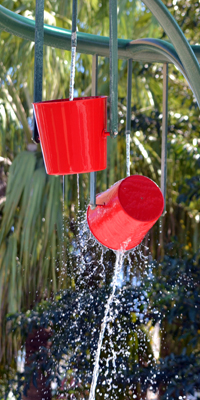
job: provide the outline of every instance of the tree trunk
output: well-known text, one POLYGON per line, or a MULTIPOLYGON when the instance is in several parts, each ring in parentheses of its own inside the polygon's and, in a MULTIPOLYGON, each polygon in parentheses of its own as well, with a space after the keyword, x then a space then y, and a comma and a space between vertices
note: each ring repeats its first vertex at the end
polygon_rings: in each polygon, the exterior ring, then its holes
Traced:
MULTIPOLYGON (((41 368, 41 364, 45 361, 41 358, 38 362, 37 373, 36 383, 37 387, 33 384, 32 376, 29 388, 27 391, 26 395, 27 396, 23 395, 23 400, 51 400, 52 398, 51 391, 51 387, 50 382, 47 386, 47 381, 49 374, 44 375, 44 374, 41 368)), ((30 367, 32 362, 32 356, 40 351, 41 347, 45 347, 48 349, 50 346, 48 340, 51 336, 49 331, 43 328, 39 328, 41 329, 31 331, 28 335, 26 342, 26 348, 25 369, 26 372, 26 367, 30 367)), ((47 360, 48 363, 48 357, 47 360)))

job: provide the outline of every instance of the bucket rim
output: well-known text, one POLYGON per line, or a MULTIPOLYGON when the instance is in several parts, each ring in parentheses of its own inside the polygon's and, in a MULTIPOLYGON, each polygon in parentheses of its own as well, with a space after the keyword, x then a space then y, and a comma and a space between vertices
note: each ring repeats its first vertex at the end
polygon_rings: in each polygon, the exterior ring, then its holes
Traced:
POLYGON ((109 97, 105 95, 100 95, 102 96, 89 96, 77 97, 75 98, 70 102, 69 98, 62 99, 48 100, 43 101, 35 102, 32 103, 33 107, 34 105, 43 104, 50 104, 65 103, 69 103, 67 102, 73 103, 77 101, 86 100, 90 101, 98 99, 106 99, 109 97))
MULTIPOLYGON (((119 186, 117 188, 118 195, 119 193, 121 184, 122 184, 124 180, 126 180, 130 179, 134 177, 141 177, 146 179, 152 182, 157 188, 162 196, 161 195, 162 201, 162 210, 164 209, 164 200, 162 192, 158 184, 152 179, 148 177, 141 174, 136 174, 125 177, 114 183, 111 187, 104 191, 97 194, 96 198, 102 194, 108 191, 115 186, 119 186)), ((118 200, 120 205, 122 208, 124 213, 130 218, 132 218, 132 216, 127 212, 122 203, 121 200, 120 196, 118 196, 118 200)), ((152 223, 155 221, 155 217, 154 219, 149 219, 148 221, 143 219, 140 219, 141 224, 142 222, 145 223, 145 222, 152 223)), ((157 219, 157 220, 161 217, 163 210, 157 219)), ((97 208, 99 206, 98 202, 97 204, 97 208)))
MULTIPOLYGON (((162 196, 162 202, 163 204, 162 211, 159 216, 156 220, 157 221, 160 217, 162 214, 164 207, 164 200, 161 189, 160 188, 157 183, 152 180, 152 179, 141 174, 135 174, 124 178, 120 181, 119 181, 120 183, 118 187, 118 199, 120 204, 122 208, 124 213, 128 216, 131 217, 131 216, 124 208, 121 202, 121 200, 119 194, 120 187, 122 183, 125 179, 127 180, 133 177, 141 177, 145 178, 153 183, 158 188, 160 193, 162 196)), ((144 222, 153 223, 155 220, 155 218, 147 221, 142 219, 140 219, 140 222, 144 222)))
MULTIPOLYGON (((121 248, 116 248, 113 246, 109 246, 109 245, 104 243, 102 239, 100 242, 100 240, 94 232, 90 223, 89 216, 90 208, 90 204, 87 209, 86 216, 87 223, 91 233, 93 237, 97 242, 101 244, 101 246, 106 247, 108 249, 113 250, 111 251, 116 252, 120 251, 124 253, 128 252, 136 248, 141 242, 141 241, 134 245, 134 247, 129 247, 125 249, 121 248)), ((144 239, 143 237, 142 241, 144 239)), ((128 215, 127 212, 126 214, 128 215)))

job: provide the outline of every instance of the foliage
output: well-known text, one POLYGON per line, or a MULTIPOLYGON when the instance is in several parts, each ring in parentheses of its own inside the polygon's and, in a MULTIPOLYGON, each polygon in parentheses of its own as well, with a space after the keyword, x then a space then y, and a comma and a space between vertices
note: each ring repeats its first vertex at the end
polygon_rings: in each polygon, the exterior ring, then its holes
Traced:
MULTIPOLYGON (((58 177, 48 177, 45 173, 41 153, 31 153, 26 151, 20 153, 15 159, 10 169, 6 195, 6 202, 2 219, 2 225, 0 237, 0 265, 1 309, 0 313, 1 323, 1 339, 6 336, 5 315, 8 312, 15 312, 33 306, 35 302, 40 301, 42 297, 47 296, 54 290, 58 290, 59 262, 60 255, 57 256, 57 243, 61 242, 62 230, 62 211, 61 198, 62 194, 60 180, 58 177), (58 194, 55 200, 54 193, 58 194), (50 286, 48 282, 52 282, 50 286)), ((10 352, 4 342, 1 357, 10 352)))
MULTIPOLYGON (((104 299, 108 297, 109 288, 102 287, 85 293, 78 299, 75 291, 68 290, 52 303, 43 303, 35 310, 27 312, 26 315, 21 314, 15 315, 12 325, 12 333, 20 329, 22 337, 34 329, 51 327, 51 343, 50 352, 41 347, 39 354, 35 354, 32 361, 32 369, 28 368, 25 373, 19 374, 17 393, 24 384, 24 376, 27 384, 33 375, 33 371, 37 364, 36 360, 42 359, 42 369, 46 371, 51 370, 49 380, 56 380, 59 388, 63 386, 63 376, 68 380, 73 379, 73 385, 66 393, 74 393, 79 396, 79 391, 87 393, 90 385, 93 367, 93 356, 97 345, 100 328, 104 313, 104 299)), ((109 380, 113 376, 115 386, 124 390, 127 385, 127 378, 131 378, 133 391, 141 370, 140 366, 149 363, 151 351, 144 327, 145 317, 143 317, 144 309, 144 294, 140 289, 134 289, 129 286, 119 290, 114 302, 102 353, 102 362, 98 388, 102 387, 105 374, 109 380), (116 352, 119 347, 121 351, 120 356, 116 358, 116 365, 114 372, 106 362, 109 352, 109 345, 114 346, 116 352), (133 309, 133 303, 138 305, 133 309), (143 350, 146 345, 146 351, 143 350)), ((106 388, 102 391, 106 393, 106 388)))
MULTIPOLYGON (((170 398, 175 400, 200 389, 199 339, 200 321, 198 312, 200 293, 200 260, 198 256, 181 260, 166 255, 163 261, 160 265, 149 265, 149 269, 143 277, 142 284, 134 287, 129 280, 117 291, 108 324, 101 355, 101 371, 96 392, 96 399, 108 392, 111 397, 116 395, 114 388, 117 388, 117 398, 122 399, 139 392, 146 394, 147 388, 158 389, 163 400, 170 398), (160 358, 156 361, 150 344, 149 327, 158 322, 160 326, 161 338, 161 349, 160 358), (113 380, 109 390, 109 380, 113 380), (154 276, 153 281, 148 278, 154 276), (105 375, 107 384, 104 383, 105 375)), ((109 285, 95 288, 90 285, 88 289, 81 288, 81 295, 77 296, 77 291, 80 286, 77 282, 77 290, 70 289, 60 293, 53 302, 43 302, 33 310, 24 314, 20 313, 10 317, 12 334, 19 332, 24 341, 28 333, 34 330, 51 328, 50 349, 46 349, 41 346, 40 351, 32 357, 32 364, 22 373, 18 374, 16 393, 20 394, 25 382, 29 382, 40 361, 43 371, 52 371, 47 379, 56 381, 58 386, 67 398, 73 393, 77 398, 88 397, 93 367, 93 357, 97 345, 100 328, 104 313, 105 301, 109 294, 110 289, 109 285)), ((83 274, 78 278, 88 286, 88 277, 83 274)), ((95 277, 95 283, 100 282, 99 278, 95 277)), ((13 385, 14 380, 10 380, 9 384, 13 385)), ((87 260, 88 254, 84 254, 87 260)))
POLYGON ((182 259, 170 257, 170 249, 163 261, 159 266, 156 262, 155 269, 155 277, 152 288, 153 299, 153 303, 158 311, 157 317, 159 321, 161 330, 161 356, 160 367, 162 374, 162 378, 158 379, 164 399, 170 398, 176 399, 180 396, 186 396, 188 392, 194 394, 195 390, 198 391, 200 387, 199 381, 200 373, 199 355, 200 345, 200 320, 199 316, 200 296, 200 259, 199 254, 182 259), (162 270, 162 276, 159 274, 162 270))

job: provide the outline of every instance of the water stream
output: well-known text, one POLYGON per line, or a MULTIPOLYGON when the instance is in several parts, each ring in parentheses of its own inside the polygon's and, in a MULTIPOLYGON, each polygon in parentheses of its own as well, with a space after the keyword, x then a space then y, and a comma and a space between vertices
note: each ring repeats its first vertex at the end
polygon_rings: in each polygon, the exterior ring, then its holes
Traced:
POLYGON ((63 196, 63 217, 62 232, 62 251, 64 251, 64 214, 65 198, 65 177, 63 174, 63 188, 62 186, 63 194, 62 192, 63 196))
POLYGON ((63 206, 62 215, 62 234, 61 251, 61 260, 62 264, 61 271, 62 280, 64 279, 65 273, 65 213, 64 215, 65 207, 65 177, 63 174, 62 191, 63 198, 62 201, 63 201, 62 208, 63 206))
MULTIPOLYGON (((65 373, 65 377, 71 376, 72 390, 78 394, 82 383, 86 380, 88 384, 91 380, 91 367, 93 368, 89 397, 86 390, 84 394, 84 399, 95 400, 95 396, 101 395, 99 391, 103 390, 105 399, 116 399, 116 394, 123 390, 122 385, 124 370, 130 368, 128 363, 136 363, 131 354, 131 348, 137 348, 137 341, 144 342, 143 337, 144 333, 138 327, 134 334, 130 332, 133 328, 129 323, 127 329, 124 325, 124 318, 130 318, 134 314, 140 326, 143 322, 146 304, 146 295, 141 284, 143 267, 148 263, 148 256, 143 255, 145 246, 141 245, 135 250, 125 254, 121 251, 112 255, 96 241, 89 230, 86 219, 85 210, 81 210, 80 201, 79 175, 77 175, 77 202, 76 235, 72 240, 72 248, 67 256, 75 262, 74 279, 75 283, 76 301, 73 307, 72 324, 70 329, 74 332, 70 343, 66 342, 71 349, 65 361, 68 365, 67 370, 74 372, 65 373), (90 368, 84 377, 81 373, 81 363, 90 364, 90 368), (101 313, 103 302, 105 305, 104 314, 101 320, 101 327, 99 333, 97 325, 101 313), (101 300, 101 305, 97 306, 101 297, 101 290, 105 290, 106 295, 101 300), (90 350, 90 354, 84 355, 84 343, 90 350), (115 263, 114 272, 111 279, 110 273, 113 263, 115 263), (111 280, 108 298, 106 286, 111 280), (134 288, 128 296, 128 287, 134 288), (95 363, 92 364, 93 354, 95 363), (90 312, 92 317, 89 322, 90 312), (131 333, 132 339, 128 338, 131 333)), ((63 176, 63 241, 62 245, 63 269, 65 269, 65 226, 64 215, 65 189, 63 176)), ((127 381, 132 398, 135 398, 137 390, 136 386, 139 381, 139 370, 136 369, 137 378, 136 382, 127 381)), ((66 386, 64 390, 67 394, 70 386, 66 386)))
POLYGON ((77 194, 78 208, 78 213, 80 209, 80 189, 79 178, 79 174, 77 174, 77 194))
POLYGON ((113 279, 111 284, 112 288, 112 290, 107 302, 105 309, 104 317, 101 325, 101 329, 98 342, 97 349, 95 357, 95 361, 94 365, 92 381, 90 390, 89 399, 90 400, 95 400, 95 391, 97 383, 99 372, 99 363, 102 345, 105 331, 107 323, 109 319, 109 315, 111 306, 114 298, 117 284, 118 277, 122 267, 123 256, 123 252, 117 252, 116 255, 116 259, 114 272, 113 279))

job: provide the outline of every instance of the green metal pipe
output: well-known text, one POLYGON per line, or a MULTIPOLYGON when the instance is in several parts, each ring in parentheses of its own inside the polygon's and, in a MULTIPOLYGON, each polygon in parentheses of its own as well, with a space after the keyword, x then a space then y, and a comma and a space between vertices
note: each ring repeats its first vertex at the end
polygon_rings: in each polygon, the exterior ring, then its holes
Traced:
POLYGON ((147 54, 148 53, 149 54, 149 58, 151 57, 152 58, 151 62, 153 62, 153 58, 155 53, 156 53, 162 58, 166 60, 165 62, 174 64, 184 76, 188 82, 191 88, 192 91, 193 89, 190 82, 190 81, 181 61, 174 48, 170 43, 163 41, 159 39, 152 39, 146 38, 148 39, 140 39, 130 42, 129 47, 131 47, 133 54, 133 60, 134 58, 134 54, 138 54, 140 51, 140 56, 141 60, 145 62, 147 54), (143 58, 143 53, 144 55, 144 61, 143 58))
POLYGON ((118 51, 117 18, 117 0, 109 0, 109 28, 110 36, 109 40, 110 58, 109 56, 110 64, 110 133, 111 137, 116 137, 118 133, 118 51))
MULTIPOLYGON (((37 102, 42 101, 42 94, 43 72, 43 47, 44 31, 43 27, 44 23, 44 0, 36 0, 36 8, 35 27, 36 25, 35 34, 35 46, 34 69, 34 97, 33 95, 34 102, 37 102)), ((33 140, 35 143, 39 143, 39 135, 36 123, 35 117, 33 117, 33 122, 34 126, 33 131, 33 140)))
POLYGON ((36 25, 37 29, 35 31, 35 53, 34 74, 34 102, 37 102, 42 101, 42 90, 43 68, 43 38, 44 10, 44 0, 36 0, 36 25))
MULTIPOLYGON (((135 61, 149 62, 172 63, 176 65, 186 78, 194 93, 196 98, 200 98, 196 96, 196 80, 194 85, 193 78, 191 82, 191 75, 190 58, 187 64, 187 71, 185 68, 177 52, 171 43, 157 39, 142 39, 134 41, 122 39, 118 39, 118 58, 125 59, 132 59, 135 61), (188 74, 188 68, 190 71, 190 78, 188 74)), ((0 29, 30 41, 35 41, 35 21, 29 19, 0 6, 0 29)), ((93 55, 98 53, 99 56, 109 57, 109 38, 100 36, 83 33, 78 32, 77 35, 78 41, 77 52, 89 54, 93 55)), ((44 24, 44 44, 50 46, 67 50, 71 50, 71 31, 51 26, 44 24)), ((200 45, 191 46, 191 47, 197 58, 200 62, 200 45)), ((167 9, 168 18, 174 20, 167 9)), ((181 36, 184 43, 186 39, 183 34, 181 36)), ((160 15, 154 14, 159 21, 160 15)), ((149 2, 145 0, 149 8, 150 8, 149 2)), ((155 5, 155 0, 150 0, 155 5)), ((168 28, 166 32, 169 37, 168 28)), ((189 47, 188 41, 186 47, 189 47)), ((172 26, 175 22, 171 22, 172 26)))
MULTIPOLYGON (((92 60, 92 96, 97 96, 98 94, 98 55, 93 55, 92 60)), ((96 171, 90 173, 90 203, 91 209, 95 209, 96 207, 96 178, 97 174, 96 171)))
MULTIPOLYGON (((34 42, 35 40, 35 21, 22 16, 11 11, 0 5, 0 29, 8 32, 12 34, 34 42)), ((152 45, 145 51, 142 51, 143 47, 142 41, 140 47, 141 48, 134 51, 132 40, 118 39, 118 58, 123 59, 129 59, 131 58, 135 61, 154 62, 158 62, 162 63, 167 62, 174 63, 162 52, 155 51, 152 45), (130 42, 133 46, 130 47, 130 42)), ((101 56, 109 57, 109 38, 80 32, 78 32, 77 35, 78 41, 77 52, 94 55, 95 54, 99 54, 101 56)), ((71 31, 56 27, 44 24, 44 44, 53 47, 67 50, 71 50, 71 31)), ((200 63, 200 45, 194 45, 196 46, 191 46, 193 51, 200 63)), ((169 53, 172 48, 176 55, 176 52, 170 43, 156 39, 156 42, 160 42, 165 44, 166 48, 169 48, 169 53)))
MULTIPOLYGON (((0 5, 0 29, 8 32, 15 35, 34 42, 35 30, 35 21, 22 16, 11 11, 0 5)), ((81 53, 92 54, 90 55, 98 54, 101 56, 109 57, 109 39, 110 38, 106 37, 78 32, 77 37, 78 41, 77 52, 81 53)), ((62 49, 71 50, 71 31, 56 27, 44 24, 44 44, 53 47, 62 49)), ((125 51, 126 46, 129 42, 129 40, 118 40, 118 48, 122 49, 121 58, 127 58, 122 56, 124 54, 125 57, 126 50, 125 51)))
POLYGON ((132 59, 129 59, 127 63, 127 103, 126 122, 126 132, 125 130, 126 138, 126 176, 130 176, 130 144, 131 124, 131 107, 132 87, 132 59))
POLYGON ((189 79, 192 88, 199 106, 200 108, 200 67, 196 57, 192 49, 182 31, 176 21, 170 13, 167 8, 162 2, 161 0, 144 0, 144 2, 149 9, 156 18, 173 44, 176 51, 181 61, 189 79))
POLYGON ((168 123, 168 65, 166 62, 163 66, 163 110, 162 115, 163 113, 162 122, 162 137, 161 158, 161 189, 164 199, 164 206, 163 215, 165 215, 166 209, 166 195, 167 173, 167 145, 168 123))
POLYGON ((154 58, 159 59, 161 63, 168 62, 172 63, 177 66, 178 69, 185 73, 183 65, 172 44, 165 41, 158 39, 146 38, 144 39, 139 39, 129 42, 129 50, 132 54, 133 60, 138 53, 141 61, 147 62, 147 59, 149 59, 149 62, 154 62, 154 58), (147 56, 148 53, 148 58, 147 56))
POLYGON ((77 33, 76 35, 77 27, 77 0, 73 0, 72 9, 72 34, 71 43, 71 47, 76 47, 77 45, 77 33))
MULTIPOLYGON (((151 57, 152 58, 151 62, 153 62, 153 58, 155 53, 157 53, 161 58, 165 58, 167 63, 171 62, 172 63, 176 66, 183 75, 187 81, 196 99, 196 93, 193 87, 187 72, 183 66, 183 65, 172 44, 169 43, 165 41, 163 41, 159 39, 152 39, 146 38, 148 39, 140 39, 130 42, 129 46, 132 50, 133 54, 133 60, 134 58, 134 54, 140 54, 141 61, 145 61, 147 55, 147 51, 149 54, 149 58, 151 57), (151 53, 151 50, 153 50, 153 53, 151 53)), ((193 46, 196 47, 198 46, 193 46)))

